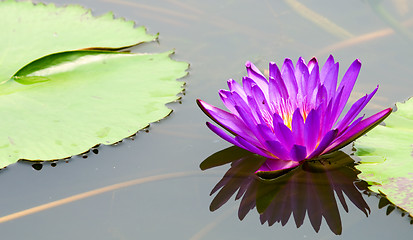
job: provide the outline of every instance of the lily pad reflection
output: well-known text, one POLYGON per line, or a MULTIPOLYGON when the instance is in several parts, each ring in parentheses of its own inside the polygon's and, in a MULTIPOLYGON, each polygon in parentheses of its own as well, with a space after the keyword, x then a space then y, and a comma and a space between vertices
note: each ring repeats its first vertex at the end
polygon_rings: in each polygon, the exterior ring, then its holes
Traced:
MULTIPOLYGON (((255 173, 266 159, 246 152, 244 156, 232 161, 230 168, 212 190, 211 195, 216 193, 209 210, 214 211, 218 209, 234 195, 236 199, 241 199, 238 214, 240 220, 244 219, 250 210, 256 208, 260 216, 260 220, 262 224, 266 223, 270 226, 277 222, 284 226, 292 217, 298 229, 303 224, 306 213, 315 231, 319 231, 323 216, 331 231, 338 235, 342 233, 342 226, 336 195, 344 210, 348 213, 348 207, 344 195, 359 209, 368 216, 370 209, 359 190, 367 190, 367 183, 357 180, 357 175, 359 171, 354 168, 354 160, 343 152, 337 152, 328 158, 324 158, 319 161, 308 162, 288 172, 274 172, 272 176, 265 175, 259 177, 255 173)), ((230 162, 224 157, 234 158, 233 156, 240 156, 240 150, 235 147, 231 147, 215 154, 206 159, 201 165, 201 170, 230 162)))

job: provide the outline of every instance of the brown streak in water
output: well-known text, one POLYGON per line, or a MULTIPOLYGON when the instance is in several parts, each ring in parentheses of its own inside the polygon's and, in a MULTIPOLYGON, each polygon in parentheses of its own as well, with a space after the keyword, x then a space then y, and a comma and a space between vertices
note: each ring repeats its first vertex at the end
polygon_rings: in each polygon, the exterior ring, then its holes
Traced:
POLYGON ((237 210, 237 206, 227 210, 212 221, 204 227, 194 235, 189 239, 191 240, 199 240, 201 239, 210 232, 224 220, 232 214, 237 210))
MULTIPOLYGON (((381 30, 364 34, 359 36, 354 37, 350 39, 339 42, 328 46, 319 51, 316 55, 320 55, 327 54, 334 50, 338 50, 344 48, 351 47, 351 46, 374 40, 375 39, 382 38, 393 34, 396 32, 391 28, 386 28, 381 30)), ((407 26, 411 26, 413 23, 413 19, 409 19, 411 20, 406 21, 403 25, 407 26)))
POLYGON ((102 0, 100 1, 106 2, 120 4, 124 5, 138 8, 143 9, 157 13, 160 13, 172 16, 179 17, 186 19, 194 20, 198 19, 198 16, 184 13, 180 13, 175 11, 164 8, 154 7, 149 5, 121 0, 102 0))
POLYGON ((346 39, 354 36, 349 32, 343 28, 339 26, 325 17, 315 12, 298 1, 296 0, 284 0, 284 2, 290 6, 295 12, 304 18, 318 26, 327 32, 328 32, 333 35, 342 39, 346 39))
POLYGON ((393 0, 393 3, 396 9, 401 16, 403 16, 409 12, 409 5, 407 0, 393 0))
POLYGON ((90 197, 112 191, 144 183, 163 180, 200 174, 200 172, 178 172, 174 173, 164 174, 135 179, 116 184, 111 185, 93 190, 75 195, 62 199, 51 202, 21 211, 1 217, 0 218, 0 223, 3 223, 36 213, 66 204, 70 203, 90 197))

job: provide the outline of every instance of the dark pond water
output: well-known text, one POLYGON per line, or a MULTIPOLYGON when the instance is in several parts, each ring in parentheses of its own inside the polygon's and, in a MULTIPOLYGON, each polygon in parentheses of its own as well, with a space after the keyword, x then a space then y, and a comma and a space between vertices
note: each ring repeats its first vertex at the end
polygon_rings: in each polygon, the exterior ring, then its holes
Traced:
MULTIPOLYGON (((40 171, 32 169, 32 163, 20 162, 0 171, 0 180, 3 192, 0 202, 0 215, 4 216, 111 185, 139 179, 134 185, 109 191, 27 215, 0 224, 1 239, 260 239, 411 239, 413 228, 409 219, 396 210, 387 215, 387 207, 379 208, 379 198, 354 192, 354 171, 340 170, 330 172, 309 167, 307 172, 292 173, 284 180, 284 190, 278 192, 267 185, 269 198, 274 200, 251 199, 249 207, 268 205, 272 210, 262 224, 256 209, 251 209, 241 222, 238 217, 239 200, 235 201, 231 188, 255 189, 263 184, 253 179, 237 178, 224 189, 230 189, 223 198, 231 197, 225 204, 214 199, 216 211, 210 212, 209 206, 216 195, 208 195, 228 169, 229 164, 201 172, 199 164, 209 156, 231 146, 206 129, 204 123, 207 119, 195 104, 195 98, 201 98, 212 104, 222 106, 217 94, 218 89, 225 88, 227 78, 240 79, 245 73, 244 64, 248 59, 264 70, 268 61, 282 62, 286 56, 295 60, 300 56, 308 60, 314 55, 323 63, 331 53, 340 63, 341 75, 356 57, 364 63, 355 88, 354 98, 371 91, 378 83, 381 87, 365 112, 369 114, 404 100, 413 95, 412 37, 401 30, 391 31, 391 20, 385 18, 366 1, 359 0, 339 1, 300 1, 305 7, 292 0, 276 1, 190 1, 168 0, 151 1, 115 0, 79 0, 75 1, 52 1, 59 5, 76 3, 92 9, 96 16, 112 10, 117 17, 124 17, 148 28, 149 33, 160 32, 159 45, 155 43, 137 47, 135 51, 165 51, 176 48, 174 59, 190 62, 189 75, 183 80, 187 82, 186 90, 181 102, 167 105, 175 111, 159 123, 152 124, 148 132, 140 131, 134 140, 128 139, 115 146, 100 146, 97 154, 89 153, 87 158, 74 157, 67 162, 45 163, 40 171), (322 180, 330 177, 335 179, 334 189, 349 189, 342 195, 348 205, 348 214, 337 196, 331 195, 331 184, 308 184, 303 187, 315 188, 314 195, 302 193, 304 179, 322 180), (278 206, 302 216, 302 207, 313 217, 298 218, 302 223, 300 228, 295 227, 297 220, 275 212, 278 206), (306 205, 296 208, 286 205, 292 199, 307 199, 306 205), (334 198, 341 218, 342 233, 337 237, 331 229, 337 229, 338 223, 334 198), (318 213, 324 208, 330 227, 318 213), (324 191, 317 190, 315 186, 325 186, 324 191), (320 226, 319 233, 315 232, 313 225, 320 226), (282 223, 267 224, 277 221, 277 216, 282 223), (320 14, 323 18, 315 16, 313 12, 320 14), (368 207, 372 212, 366 216, 368 207)), ((403 26, 412 30, 413 18, 413 2, 406 0, 381 1, 381 7, 403 26)))

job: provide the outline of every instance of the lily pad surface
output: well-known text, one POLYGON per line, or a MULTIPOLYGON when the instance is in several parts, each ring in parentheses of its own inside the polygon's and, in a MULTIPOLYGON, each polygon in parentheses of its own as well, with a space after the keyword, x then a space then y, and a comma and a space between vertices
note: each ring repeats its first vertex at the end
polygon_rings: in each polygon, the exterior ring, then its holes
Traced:
POLYGON ((114 19, 111 13, 96 18, 91 15, 90 11, 78 6, 67 6, 59 8, 52 4, 48 5, 25 2, 6 1, 0 3, 0 13, 3 23, 0 27, 2 34, 0 41, 0 123, 2 127, 0 134, 0 169, 21 159, 32 160, 51 160, 65 158, 84 152, 98 144, 112 144, 132 135, 152 122, 158 121, 172 112, 164 105, 179 98, 177 94, 182 91, 183 83, 175 80, 186 75, 187 63, 174 61, 169 57, 173 52, 158 53, 154 54, 121 52, 117 50, 144 42, 153 41, 157 36, 149 35, 143 27, 134 28, 134 23, 120 19, 114 19))
POLYGON ((375 192, 382 193, 394 204, 413 215, 413 98, 403 103, 397 103, 397 111, 391 114, 385 121, 385 126, 379 125, 365 136, 356 141, 355 146, 357 150, 356 154, 361 158, 361 163, 356 167, 362 172, 358 177, 371 184, 370 189, 375 192))

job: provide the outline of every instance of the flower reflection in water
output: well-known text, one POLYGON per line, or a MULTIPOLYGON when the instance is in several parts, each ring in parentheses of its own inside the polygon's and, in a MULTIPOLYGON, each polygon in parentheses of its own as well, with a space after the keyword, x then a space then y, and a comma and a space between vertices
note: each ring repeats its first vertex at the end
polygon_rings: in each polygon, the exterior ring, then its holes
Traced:
POLYGON ((344 210, 348 213, 348 206, 345 200, 344 195, 359 209, 368 216, 370 209, 359 190, 367 188, 367 183, 356 180, 359 171, 354 168, 354 160, 343 152, 337 152, 328 158, 324 158, 317 161, 308 162, 292 170, 286 170, 258 177, 254 172, 259 168, 265 159, 236 147, 230 147, 207 158, 201 165, 202 170, 223 164, 223 160, 227 162, 232 162, 231 167, 213 189, 210 195, 216 194, 210 205, 210 210, 215 211, 228 201, 235 194, 235 199, 241 199, 238 215, 241 221, 252 209, 256 208, 260 215, 260 220, 263 225, 266 221, 270 226, 279 221, 284 226, 292 215, 298 229, 303 223, 306 213, 315 231, 319 231, 323 216, 331 231, 338 235, 343 231, 337 202, 334 194, 336 194, 344 210))

